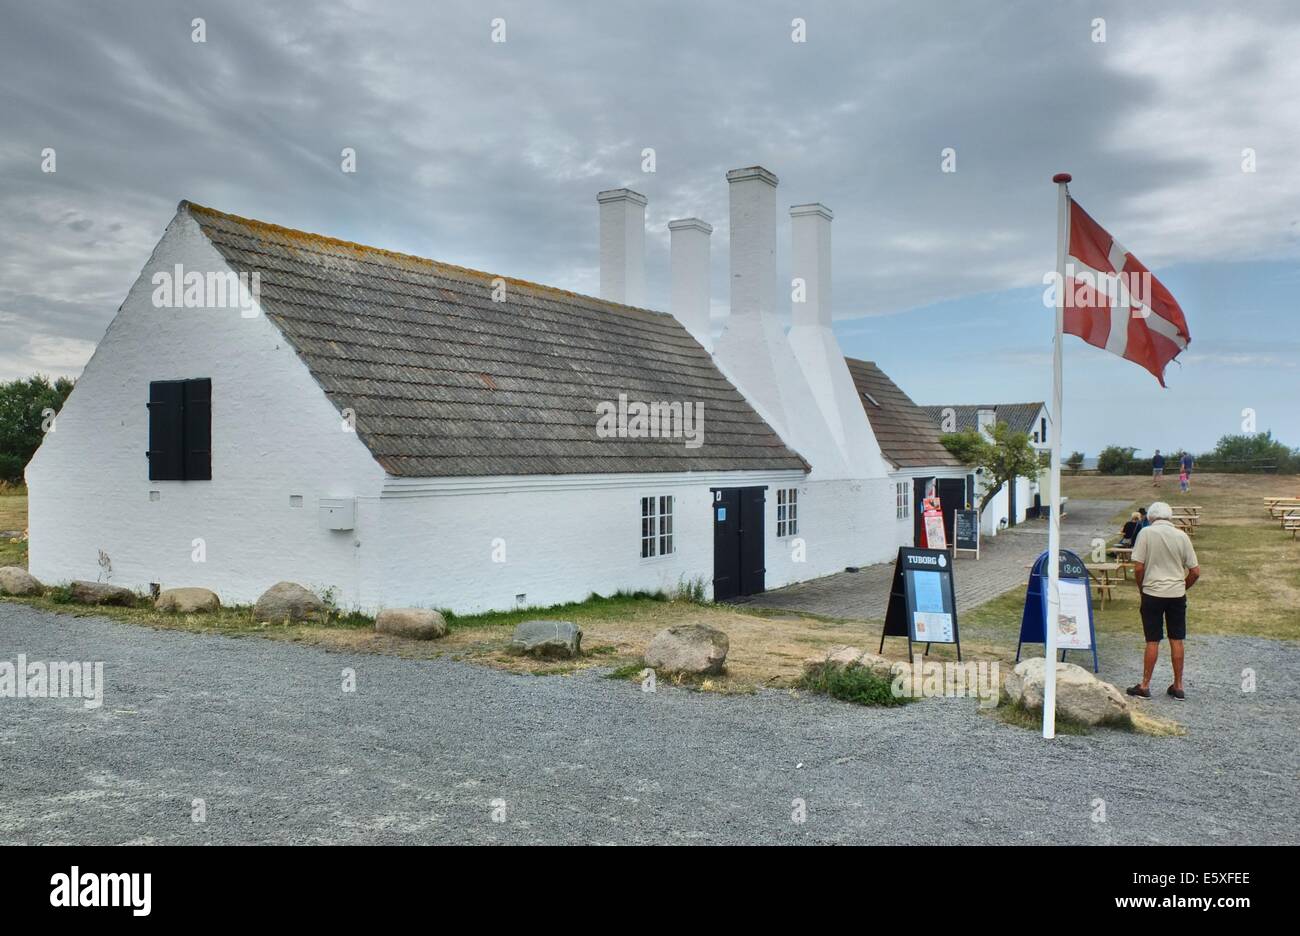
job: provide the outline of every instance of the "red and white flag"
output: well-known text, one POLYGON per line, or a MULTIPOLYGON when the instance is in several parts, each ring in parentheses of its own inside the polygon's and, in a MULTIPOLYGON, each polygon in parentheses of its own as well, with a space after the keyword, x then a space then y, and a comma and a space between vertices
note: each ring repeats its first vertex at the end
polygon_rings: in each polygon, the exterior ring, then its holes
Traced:
POLYGON ((1190 336, 1186 319, 1177 302, 1159 280, 1070 197, 1066 269, 1063 331, 1144 367, 1163 385, 1166 365, 1189 346, 1190 336))

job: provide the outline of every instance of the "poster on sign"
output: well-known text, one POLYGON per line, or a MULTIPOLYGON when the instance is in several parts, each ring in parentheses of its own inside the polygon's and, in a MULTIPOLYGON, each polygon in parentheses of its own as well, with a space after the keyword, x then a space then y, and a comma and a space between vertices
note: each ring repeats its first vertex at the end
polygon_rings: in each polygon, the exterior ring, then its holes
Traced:
POLYGON ((1059 602, 1058 617, 1058 634, 1057 645, 1059 649, 1075 649, 1083 650, 1091 648, 1091 623, 1088 587, 1086 582, 1074 579, 1060 579, 1058 585, 1059 602))
POLYGON ((931 549, 947 549, 947 544, 940 499, 936 496, 927 496, 924 500, 923 524, 925 547, 931 549))

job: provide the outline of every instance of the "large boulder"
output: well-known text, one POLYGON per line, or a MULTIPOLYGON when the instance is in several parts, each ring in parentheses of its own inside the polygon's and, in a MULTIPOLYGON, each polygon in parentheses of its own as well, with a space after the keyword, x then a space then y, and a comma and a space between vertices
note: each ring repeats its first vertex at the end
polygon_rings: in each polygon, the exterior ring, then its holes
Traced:
POLYGON ((134 592, 124 587, 111 584, 78 580, 71 583, 70 596, 72 601, 83 604, 128 607, 134 605, 137 597, 134 592))
POLYGON ((0 567, 0 594, 19 596, 39 595, 43 589, 41 583, 24 569, 16 566, 0 567))
POLYGON ((254 606, 254 617, 256 621, 278 623, 320 619, 324 615, 325 605, 319 597, 302 586, 291 582, 279 582, 268 589, 260 596, 254 606))
POLYGON ((513 634, 510 647, 512 653, 528 655, 541 658, 569 658, 581 655, 582 629, 571 621, 530 620, 519 623, 513 634))
POLYGON ((668 628, 659 632, 652 640, 645 654, 646 665, 657 670, 696 674, 721 674, 729 648, 729 637, 720 630, 701 624, 688 624, 668 628))
MULTIPOLYGON (((1127 721, 1130 713, 1129 701, 1116 687, 1099 679, 1089 671, 1075 664, 1056 662, 1056 712, 1085 725, 1127 721)), ((1018 663, 1004 681, 1004 691, 1010 700, 1030 709, 1042 710, 1045 661, 1044 657, 1034 657, 1018 663)))
POLYGON ((430 640, 444 637, 447 632, 447 624, 442 614, 437 611, 419 608, 390 608, 380 611, 375 622, 375 629, 377 633, 414 640, 430 640))
POLYGON ((181 587, 162 591, 155 602, 155 609, 162 611, 190 614, 197 613, 210 613, 220 610, 221 604, 218 596, 210 590, 197 587, 181 587))

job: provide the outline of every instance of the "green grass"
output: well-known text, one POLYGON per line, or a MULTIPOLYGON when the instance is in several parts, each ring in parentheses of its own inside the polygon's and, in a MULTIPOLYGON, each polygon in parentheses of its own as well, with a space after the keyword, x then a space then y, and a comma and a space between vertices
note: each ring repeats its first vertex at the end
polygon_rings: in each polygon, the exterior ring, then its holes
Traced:
POLYGON ((605 678, 613 680, 639 680, 646 667, 643 661, 632 661, 621 666, 608 673, 605 678))
POLYGON ((814 693, 824 694, 840 700, 860 705, 880 707, 903 705, 914 700, 909 696, 896 696, 892 690, 892 679, 855 664, 846 667, 830 662, 809 666, 798 683, 798 687, 814 693))
POLYGON ((583 601, 547 606, 532 606, 506 611, 488 612, 470 615, 461 615, 446 610, 442 612, 450 629, 479 628, 510 626, 539 617, 552 618, 563 618, 578 623, 587 618, 608 617, 623 611, 632 611, 648 602, 668 602, 670 598, 662 593, 638 592, 618 592, 608 596, 593 594, 583 601))

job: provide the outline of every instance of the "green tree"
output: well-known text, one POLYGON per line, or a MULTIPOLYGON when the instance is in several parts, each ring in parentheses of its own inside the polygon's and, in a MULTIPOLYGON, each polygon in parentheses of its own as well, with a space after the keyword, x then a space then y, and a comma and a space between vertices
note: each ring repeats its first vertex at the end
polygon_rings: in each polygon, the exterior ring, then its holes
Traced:
POLYGON ((1227 469, 1248 470, 1253 467, 1275 468, 1280 471, 1292 471, 1300 459, 1300 451, 1294 450, 1272 437, 1271 431, 1251 434, 1226 435, 1220 438, 1209 458, 1227 469))
POLYGON ((1136 450, 1134 447, 1116 446, 1108 446, 1101 451, 1098 460, 1098 473, 1105 475, 1129 474, 1136 450))
POLYGON ((0 384, 0 480, 21 484, 24 469, 39 446, 49 425, 47 417, 57 413, 62 407, 73 387, 73 381, 62 377, 53 382, 40 374, 26 379, 19 379, 0 384))
POLYGON ((976 430, 945 434, 940 438, 946 448, 965 465, 983 470, 985 490, 977 509, 982 512, 1004 483, 1011 482, 1018 477, 1035 477, 1043 464, 1043 457, 1030 445, 1027 433, 1013 431, 1006 423, 998 422, 991 427, 989 439, 976 430))
POLYGON ((1067 460, 1066 463, 1073 473, 1077 475, 1081 469, 1085 458, 1084 453, 1074 450, 1067 460))

